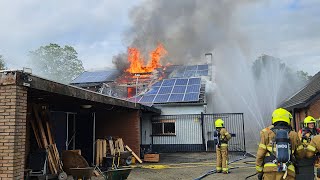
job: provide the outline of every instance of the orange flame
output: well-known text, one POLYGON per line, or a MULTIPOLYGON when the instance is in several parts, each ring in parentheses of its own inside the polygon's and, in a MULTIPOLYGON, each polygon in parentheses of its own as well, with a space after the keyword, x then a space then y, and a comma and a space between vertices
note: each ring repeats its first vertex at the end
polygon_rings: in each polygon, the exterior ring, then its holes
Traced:
POLYGON ((130 63, 130 67, 125 71, 132 73, 146 73, 151 72, 155 69, 161 67, 160 60, 163 56, 167 54, 167 52, 163 45, 161 44, 159 44, 156 49, 151 52, 150 54, 150 58, 147 66, 144 66, 144 61, 142 57, 141 56, 140 51, 136 48, 128 48, 128 60, 130 63))

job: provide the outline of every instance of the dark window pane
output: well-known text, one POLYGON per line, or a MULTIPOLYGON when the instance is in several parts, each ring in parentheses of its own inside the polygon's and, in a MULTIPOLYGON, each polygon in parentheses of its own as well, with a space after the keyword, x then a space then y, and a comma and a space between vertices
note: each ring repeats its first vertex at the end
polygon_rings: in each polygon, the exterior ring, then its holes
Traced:
POLYGON ((159 135, 163 134, 163 130, 162 127, 163 123, 152 123, 152 134, 155 135, 159 135))
POLYGON ((163 123, 164 125, 164 134, 175 134, 175 123, 173 122, 171 123, 163 123))

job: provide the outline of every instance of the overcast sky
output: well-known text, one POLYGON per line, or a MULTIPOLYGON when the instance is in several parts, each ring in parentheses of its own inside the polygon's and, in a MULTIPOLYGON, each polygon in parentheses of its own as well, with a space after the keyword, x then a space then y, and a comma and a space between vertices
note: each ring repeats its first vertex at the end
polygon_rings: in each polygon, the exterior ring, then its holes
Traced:
MULTIPOLYGON (((143 0, 49 0, 45 1, 41 0, 0 0, 0 54, 4 55, 10 68, 20 68, 27 66, 26 61, 29 50, 36 50, 39 46, 51 43, 57 43, 61 45, 69 45, 74 46, 83 62, 85 69, 89 70, 104 67, 111 67, 112 56, 117 54, 126 50, 127 43, 123 41, 123 34, 130 26, 130 21, 128 15, 134 6, 144 2, 143 0)), ((292 67, 306 71, 313 74, 320 70, 320 1, 316 0, 268 0, 255 3, 250 3, 237 9, 234 13, 235 18, 241 32, 250 42, 250 46, 248 50, 254 56, 258 56, 262 54, 268 54, 281 58, 292 67)))

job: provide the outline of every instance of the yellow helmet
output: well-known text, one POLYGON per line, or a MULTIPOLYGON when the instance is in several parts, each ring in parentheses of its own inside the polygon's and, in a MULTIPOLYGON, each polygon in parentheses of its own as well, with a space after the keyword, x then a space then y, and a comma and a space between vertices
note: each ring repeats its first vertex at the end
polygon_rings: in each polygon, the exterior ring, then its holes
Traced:
POLYGON ((224 127, 224 121, 221 119, 217 119, 215 122, 215 127, 218 128, 224 127))
POLYGON ((277 122, 281 122, 279 121, 286 122, 289 126, 291 123, 292 116, 291 113, 286 110, 282 108, 277 108, 279 109, 274 110, 272 116, 272 124, 276 123, 277 122))
POLYGON ((316 123, 316 120, 311 116, 307 116, 304 120, 304 127, 307 127, 309 123, 316 123))

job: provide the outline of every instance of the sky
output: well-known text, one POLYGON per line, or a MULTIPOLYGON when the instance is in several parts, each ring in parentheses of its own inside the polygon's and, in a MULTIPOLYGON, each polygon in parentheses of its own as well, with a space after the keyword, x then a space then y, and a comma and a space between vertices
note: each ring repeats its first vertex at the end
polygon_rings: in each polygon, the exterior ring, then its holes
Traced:
MULTIPOLYGON (((71 45, 75 48, 86 70, 98 69, 113 66, 112 61, 113 56, 125 51, 129 43, 124 40, 124 33, 129 30, 133 22, 130 20, 130 12, 138 5, 145 2, 142 0, 71 0, 67 1, 59 0, 27 0, 23 1, 19 0, 0 0, 0 24, 2 25, 0 29, 0 54, 4 56, 8 67, 14 69, 20 69, 28 66, 27 60, 29 51, 34 50, 41 46, 51 43, 57 43, 61 45, 71 45)), ((253 57, 257 57, 262 54, 267 54, 280 58, 291 67, 297 69, 306 71, 312 75, 320 70, 320 1, 314 0, 261 0, 259 1, 247 0, 249 3, 237 8, 232 16, 234 16, 234 21, 241 32, 250 44, 248 50, 253 57)))

